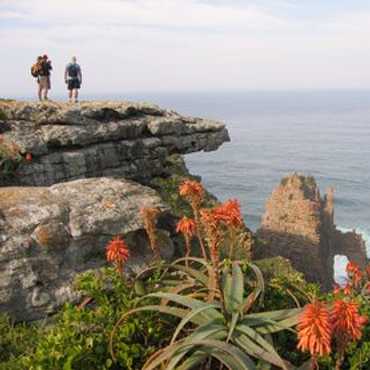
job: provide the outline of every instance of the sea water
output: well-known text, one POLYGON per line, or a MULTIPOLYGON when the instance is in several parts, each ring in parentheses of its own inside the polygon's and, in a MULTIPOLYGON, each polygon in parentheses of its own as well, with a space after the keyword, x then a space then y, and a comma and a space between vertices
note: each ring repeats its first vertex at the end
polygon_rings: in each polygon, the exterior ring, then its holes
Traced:
MULTIPOLYGON (((231 138, 231 143, 225 144, 217 151, 209 153, 197 153, 186 156, 188 166, 193 173, 201 175, 207 188, 221 199, 236 198, 240 200, 247 225, 255 230, 259 226, 266 200, 283 177, 295 171, 315 177, 323 195, 327 187, 331 186, 335 187, 335 219, 337 226, 345 231, 354 229, 363 235, 370 253, 370 91, 330 90, 322 91, 245 91, 217 93, 218 92, 128 95, 128 98, 152 101, 185 114, 207 117, 224 121, 227 125, 231 138)), ((338 256, 336 268, 339 276, 347 259, 338 256)))

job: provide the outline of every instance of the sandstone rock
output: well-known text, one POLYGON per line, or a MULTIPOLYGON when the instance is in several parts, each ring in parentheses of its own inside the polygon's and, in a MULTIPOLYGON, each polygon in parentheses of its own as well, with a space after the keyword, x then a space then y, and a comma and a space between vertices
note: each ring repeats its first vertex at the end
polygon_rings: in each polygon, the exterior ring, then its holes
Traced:
POLYGON ((320 198, 320 193, 315 181, 312 177, 306 177, 295 174, 282 180, 281 184, 275 189, 267 203, 261 226, 257 233, 258 237, 266 243, 254 251, 255 257, 260 258, 274 256, 282 256, 291 260, 294 268, 303 273, 308 281, 321 283, 323 289, 330 289, 333 284, 333 275, 334 256, 338 254, 346 255, 350 260, 355 260, 363 269, 367 262, 365 243, 361 236, 355 233, 343 233, 337 229, 334 223, 334 201, 333 190, 330 188, 325 198, 320 198))
POLYGON ((14 142, 20 149, 22 153, 32 153, 33 160, 20 166, 13 180, 14 185, 46 186, 75 179, 105 176, 118 176, 132 179, 145 183, 155 176, 163 175, 165 158, 172 154, 184 154, 203 150, 208 151, 215 150, 230 138, 223 123, 197 118, 184 117, 175 112, 162 109, 154 105, 143 103, 117 102, 96 102, 82 103, 78 106, 58 103, 38 103, 0 102, 0 108, 7 118, 2 124, 4 139, 14 142))
MULTIPOLYGON (((143 230, 143 222, 139 212, 142 207, 158 207, 166 214, 167 208, 154 190, 128 180, 108 178, 92 178, 63 183, 48 187, 0 187, 0 311, 9 312, 16 320, 29 320, 40 319, 53 312, 63 303, 77 298, 77 294, 71 288, 73 278, 79 272, 102 266, 105 262, 105 245, 114 235, 124 235, 130 247, 131 257, 126 269, 126 273, 144 268, 152 259, 152 253, 148 245, 146 234, 143 230)), ((166 230, 160 230, 162 257, 170 259, 174 252, 173 245, 166 230)))

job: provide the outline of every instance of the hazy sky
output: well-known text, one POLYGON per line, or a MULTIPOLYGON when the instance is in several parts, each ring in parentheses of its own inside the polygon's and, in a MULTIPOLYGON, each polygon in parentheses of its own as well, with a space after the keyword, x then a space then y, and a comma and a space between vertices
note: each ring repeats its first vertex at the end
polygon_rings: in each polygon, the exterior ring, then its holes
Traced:
POLYGON ((0 96, 23 96, 33 93, 34 85, 29 69, 37 54, 47 53, 53 61, 54 68, 53 81, 54 93, 59 94, 64 91, 63 74, 64 67, 72 55, 77 55, 84 73, 84 88, 86 93, 122 93, 129 91, 173 91, 243 89, 347 88, 368 88, 370 84, 370 0, 115 0, 0 0, 0 41, 1 59, 0 96))

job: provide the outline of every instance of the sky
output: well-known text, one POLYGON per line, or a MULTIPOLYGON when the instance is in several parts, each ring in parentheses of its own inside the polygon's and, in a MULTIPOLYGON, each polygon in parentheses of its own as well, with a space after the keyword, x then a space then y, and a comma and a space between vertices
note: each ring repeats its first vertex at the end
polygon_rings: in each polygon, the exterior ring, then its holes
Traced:
POLYGON ((363 89, 370 87, 370 0, 122 0, 0 0, 0 38, 1 62, 0 96, 15 97, 28 95, 34 91, 35 83, 30 74, 30 68, 37 55, 47 53, 53 64, 52 86, 54 94, 62 94, 65 90, 63 76, 65 65, 73 55, 77 56, 84 75, 83 88, 86 94, 121 94, 140 91, 150 92, 195 91, 322 89, 334 88, 363 89))

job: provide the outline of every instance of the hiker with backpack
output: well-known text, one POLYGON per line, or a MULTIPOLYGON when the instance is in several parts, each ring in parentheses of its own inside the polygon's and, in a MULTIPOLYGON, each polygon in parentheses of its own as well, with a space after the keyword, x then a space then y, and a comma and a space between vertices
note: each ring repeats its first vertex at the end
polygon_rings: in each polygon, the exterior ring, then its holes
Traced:
POLYGON ((36 62, 31 68, 31 73, 33 77, 37 78, 38 88, 38 96, 40 101, 44 100, 48 100, 48 92, 51 88, 50 77, 51 71, 52 69, 51 62, 46 55, 38 57, 36 62))
POLYGON ((69 92, 69 102, 75 101, 73 102, 77 103, 78 101, 78 90, 80 89, 82 82, 82 75, 81 68, 79 64, 77 64, 77 58, 73 57, 70 63, 66 66, 65 73, 64 78, 65 76, 65 83, 67 84, 67 88, 69 92))

